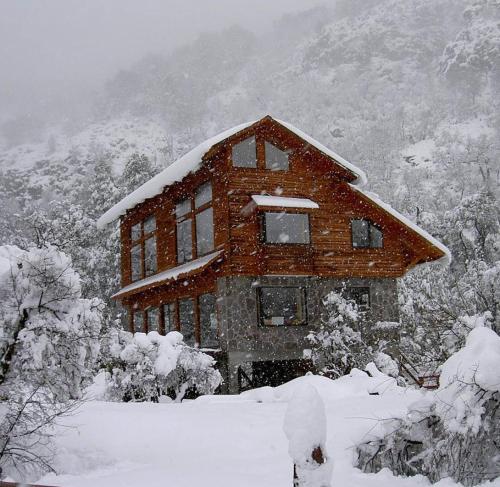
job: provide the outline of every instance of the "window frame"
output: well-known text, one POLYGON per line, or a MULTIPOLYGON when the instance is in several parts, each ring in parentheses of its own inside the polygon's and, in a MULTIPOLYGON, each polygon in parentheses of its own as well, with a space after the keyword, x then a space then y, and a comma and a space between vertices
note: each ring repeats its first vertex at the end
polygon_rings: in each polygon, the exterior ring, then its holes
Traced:
POLYGON ((158 230, 157 215, 153 213, 140 220, 140 221, 130 225, 128 231, 128 237, 130 245, 128 251, 128 256, 130 281, 131 283, 139 281, 155 274, 158 272, 158 239, 157 241, 158 230), (154 239, 155 246, 155 250, 154 254, 155 258, 155 270, 150 273, 146 273, 146 241, 152 238, 154 239), (134 248, 139 247, 140 251, 139 261, 140 263, 140 270, 138 279, 134 279, 132 253, 134 248), (155 221, 154 231, 145 233, 145 222, 153 217, 155 221), (140 225, 140 236, 133 240, 133 228, 138 225, 140 225))
POLYGON ((259 327, 268 328, 293 328, 307 326, 309 321, 308 308, 308 296, 307 287, 304 285, 261 285, 256 287, 257 318, 257 322, 259 327), (301 323, 297 324, 269 325, 264 324, 264 316, 262 310, 261 295, 262 297, 262 289, 266 288, 289 289, 299 289, 303 293, 304 309, 304 319, 301 323))
POLYGON ((362 250, 371 249, 384 249, 384 231, 380 225, 367 218, 360 217, 358 218, 353 218, 350 220, 351 242, 351 247, 356 250, 358 249, 362 250), (353 223, 357 221, 367 222, 368 240, 368 245, 354 245, 354 236, 353 223), (374 246, 372 239, 372 228, 374 228, 380 232, 381 236, 381 246, 374 246))
POLYGON ((198 184, 195 189, 176 202, 174 206, 175 226, 175 237, 176 249, 175 254, 177 266, 189 262, 191 262, 196 259, 212 253, 215 249, 215 225, 214 218, 215 214, 213 202, 213 181, 209 179, 198 184), (211 249, 204 253, 199 253, 198 250, 197 225, 196 220, 197 215, 211 208, 212 210, 213 244, 211 249), (178 224, 191 219, 191 259, 180 262, 179 260, 178 245, 178 224), (196 206, 196 198, 198 190, 209 183, 211 187, 211 199, 199 206, 196 206), (190 203, 190 208, 188 212, 177 218, 176 211, 177 206, 188 199, 190 203))
POLYGON ((293 157, 295 149, 291 147, 284 148, 287 144, 279 137, 268 136, 257 131, 239 137, 231 143, 227 152, 227 158, 230 168, 236 171, 246 172, 250 171, 261 170, 268 172, 284 172, 293 170, 293 157), (251 137, 255 137, 256 155, 256 167, 238 166, 233 163, 233 148, 251 137), (288 169, 276 169, 268 168, 266 164, 266 155, 265 146, 266 142, 270 144, 279 150, 287 154, 288 160, 288 169))
POLYGON ((311 223, 310 212, 306 211, 298 211, 291 208, 292 211, 288 211, 282 210, 279 211, 275 210, 259 210, 259 214, 260 242, 267 246, 295 246, 310 247, 313 245, 312 238, 312 232, 311 223), (299 214, 307 216, 308 224, 308 242, 269 242, 266 238, 267 234, 266 227, 266 213, 275 213, 280 214, 284 213, 289 214, 299 214))

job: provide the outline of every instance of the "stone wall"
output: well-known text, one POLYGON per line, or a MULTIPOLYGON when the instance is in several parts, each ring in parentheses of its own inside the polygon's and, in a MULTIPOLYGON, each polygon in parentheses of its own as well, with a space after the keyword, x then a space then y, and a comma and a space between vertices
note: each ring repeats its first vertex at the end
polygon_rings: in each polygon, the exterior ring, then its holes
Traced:
POLYGON ((271 276, 248 277, 242 276, 231 276, 218 279, 217 286, 218 298, 217 302, 220 332, 220 345, 226 356, 228 376, 226 382, 230 392, 237 392, 237 367, 243 363, 266 360, 290 360, 303 358, 303 350, 308 348, 307 336, 310 331, 317 329, 324 318, 325 311, 322 300, 328 293, 345 285, 349 287, 369 287, 371 305, 363 323, 362 332, 366 340, 373 342, 382 338, 394 342, 394 333, 390 334, 386 331, 371 333, 372 324, 378 321, 398 321, 397 286, 395 279, 363 279, 359 278, 341 279, 313 277, 271 276), (306 288, 308 324, 303 326, 267 327, 258 325, 257 287, 262 286, 302 286, 306 288))

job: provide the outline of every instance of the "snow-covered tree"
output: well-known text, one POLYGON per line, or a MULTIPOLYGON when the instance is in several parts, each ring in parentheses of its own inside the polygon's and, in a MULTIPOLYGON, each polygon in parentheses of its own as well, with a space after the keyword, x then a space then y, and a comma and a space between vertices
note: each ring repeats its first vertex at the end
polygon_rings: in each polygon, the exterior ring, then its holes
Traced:
POLYGON ((132 192, 155 175, 158 171, 156 167, 152 164, 150 160, 146 155, 136 152, 131 155, 127 161, 120 180, 120 184, 124 196, 132 192))
POLYGON ((52 246, 25 250, 12 246, 2 246, 0 252, 0 375, 0 466, 4 475, 36 478, 40 470, 49 469, 51 452, 49 428, 58 417, 71 411, 81 398, 83 389, 91 380, 93 367, 99 352, 98 338, 101 324, 101 302, 97 299, 81 299, 80 277, 72 268, 70 259, 52 246))
POLYGON ((216 362, 213 358, 197 349, 187 346, 183 341, 182 335, 175 331, 163 336, 155 332, 131 334, 125 331, 117 331, 114 342, 110 347, 113 359, 108 366, 110 373, 108 388, 108 394, 110 398, 120 401, 158 401, 161 396, 168 396, 178 402, 182 400, 189 389, 198 394, 212 394, 223 381, 219 371, 214 368, 216 362))
POLYGON ((357 305, 353 300, 346 299, 341 292, 332 292, 323 299, 326 317, 322 322, 319 330, 311 332, 308 336, 311 346, 311 357, 314 364, 322 374, 334 377, 339 377, 349 372, 354 367, 362 369, 371 359, 371 350, 363 340, 358 327, 362 317, 357 305))
POLYGON ((385 467, 405 476, 419 474, 427 475, 433 483, 445 477, 450 477, 466 486, 470 486, 500 477, 500 446, 498 442, 500 435, 500 337, 492 330, 479 325, 469 333, 464 347, 452 355, 441 367, 440 386, 434 394, 428 394, 418 401, 410 405, 405 418, 384 421, 385 437, 360 446, 360 466, 366 471, 377 471, 385 467))

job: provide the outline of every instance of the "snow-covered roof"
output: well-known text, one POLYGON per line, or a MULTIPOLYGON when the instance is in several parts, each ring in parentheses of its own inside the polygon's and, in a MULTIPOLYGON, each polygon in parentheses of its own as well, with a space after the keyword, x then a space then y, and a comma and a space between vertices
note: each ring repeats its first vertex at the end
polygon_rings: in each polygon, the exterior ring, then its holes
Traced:
MULTIPOLYGON (((101 228, 115 220, 140 203, 161 193, 165 187, 180 181, 190 173, 199 169, 202 164, 202 157, 215 145, 257 122, 256 120, 233 127, 205 141, 187 153, 137 189, 128 195, 102 215, 97 222, 97 227, 101 228)), ((340 165, 353 173, 358 177, 354 184, 366 184, 366 176, 364 172, 289 123, 279 120, 275 121, 280 124, 329 157, 334 159, 340 165)))
POLYGON ((123 295, 141 288, 162 282, 164 281, 175 280, 192 273, 194 271, 199 271, 201 270, 216 260, 223 251, 217 251, 207 255, 173 268, 167 270, 154 275, 133 283, 123 288, 112 296, 112 298, 118 298, 123 295))
POLYGON ((377 195, 371 192, 361 190, 361 189, 350 184, 350 186, 353 190, 357 191, 383 209, 388 213, 415 232, 432 244, 435 247, 444 253, 444 256, 438 260, 442 260, 444 264, 449 265, 451 262, 452 258, 450 250, 426 231, 419 227, 413 222, 386 203, 381 200, 377 195))
POLYGON ((315 202, 309 199, 305 198, 283 197, 278 196, 262 195, 252 195, 253 201, 259 206, 281 207, 300 208, 307 208, 316 209, 320 206, 315 202))

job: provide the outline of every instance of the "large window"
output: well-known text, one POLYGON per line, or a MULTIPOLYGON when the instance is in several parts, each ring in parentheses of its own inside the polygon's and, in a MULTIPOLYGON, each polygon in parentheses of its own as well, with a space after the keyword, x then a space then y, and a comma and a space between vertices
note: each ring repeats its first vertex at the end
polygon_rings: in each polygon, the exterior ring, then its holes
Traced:
POLYGON ((132 226, 130 231, 131 247, 130 255, 131 271, 131 280, 135 281, 151 275, 157 272, 156 226, 156 220, 154 216, 150 216, 149 218, 132 226))
POLYGON ((266 168, 274 171, 281 170, 288 170, 289 166, 288 154, 278 148, 272 144, 266 141, 265 144, 265 158, 266 168))
POLYGON ((206 348, 217 347, 218 345, 217 319, 216 310, 216 298, 214 294, 204 294, 199 297, 200 326, 201 334, 201 346, 206 348))
POLYGON ((352 237, 352 246, 355 248, 383 248, 383 233, 378 227, 368 220, 362 219, 355 219, 351 221, 352 237))
POLYGON ((280 244, 310 244, 309 217, 308 213, 264 212, 262 220, 263 241, 267 243, 280 244))
POLYGON ((232 159, 234 167, 255 168, 257 167, 256 140, 255 137, 253 136, 248 138, 237 144, 232 147, 232 159))
POLYGON ((184 299, 179 301, 179 311, 180 331, 184 338, 185 343, 189 345, 194 346, 195 342, 195 327, 194 304, 194 300, 190 298, 188 299, 184 299))
POLYGON ((257 289, 258 294, 259 312, 260 324, 264 326, 294 326, 306 324, 307 320, 306 309, 306 293, 304 288, 300 287, 262 287, 257 289))
POLYGON ((177 262, 180 264, 209 253, 214 247, 214 233, 212 201, 212 190, 210 182, 208 182, 199 187, 195 193, 194 197, 188 198, 182 201, 176 205, 177 233, 177 262), (195 240, 197 246, 192 245, 195 240))
POLYGON ((143 332, 144 330, 144 314, 142 310, 135 310, 132 315, 133 321, 133 328, 134 332, 143 332))

